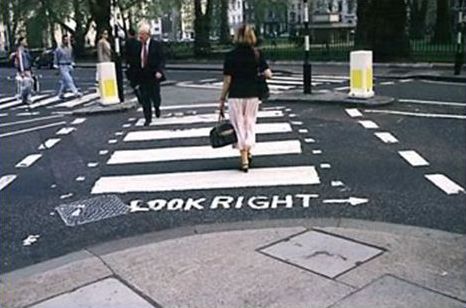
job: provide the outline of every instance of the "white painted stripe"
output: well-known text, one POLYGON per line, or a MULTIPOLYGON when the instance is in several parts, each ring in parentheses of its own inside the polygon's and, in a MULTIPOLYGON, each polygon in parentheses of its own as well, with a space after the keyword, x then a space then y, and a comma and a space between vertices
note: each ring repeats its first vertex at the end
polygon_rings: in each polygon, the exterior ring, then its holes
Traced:
POLYGON ((319 184, 320 180, 314 166, 299 166, 297 167, 259 168, 254 168, 250 169, 249 173, 244 173, 237 170, 226 170, 156 174, 142 175, 117 176, 101 177, 94 185, 91 194, 110 193, 149 192, 194 190, 228 188, 257 187, 269 187, 297 185, 310 185, 319 184))
POLYGON ((451 180, 449 178, 442 174, 429 174, 424 176, 426 177, 426 178, 443 191, 447 194, 449 195, 453 194, 457 194, 461 192, 465 192, 464 188, 459 185, 451 180))
POLYGON ((219 79, 215 78, 212 78, 208 79, 203 79, 198 82, 204 83, 217 81, 219 79))
POLYGON ((41 113, 39 112, 19 112, 21 113, 17 113, 16 116, 20 117, 27 116, 33 116, 38 115, 41 113))
POLYGON ((2 134, 0 134, 0 138, 16 135, 25 133, 38 130, 44 129, 57 126, 64 125, 67 123, 64 121, 61 122, 58 122, 45 125, 41 126, 34 127, 26 129, 10 132, 2 134))
POLYGON ((462 86, 463 84, 453 81, 444 81, 426 80, 420 80, 420 82, 425 83, 435 84, 440 85, 449 85, 458 86, 462 86))
POLYGON ((100 97, 100 94, 98 93, 91 93, 86 95, 81 97, 82 98, 77 98, 70 101, 65 102, 60 104, 55 105, 54 107, 61 107, 72 108, 98 98, 100 97))
POLYGON ((38 150, 42 150, 49 149, 56 145, 62 139, 58 138, 51 138, 47 140, 44 143, 39 146, 38 150))
POLYGON ((411 82, 414 80, 412 79, 403 79, 398 82, 403 83, 411 82))
POLYGON ((288 85, 294 85, 298 86, 303 85, 303 82, 294 81, 282 80, 272 79, 268 79, 267 82, 270 87, 271 84, 288 85))
POLYGON ((396 83, 392 81, 388 81, 390 82, 382 82, 378 85, 393 85, 396 83))
POLYGON ((427 161, 420 155, 417 152, 410 150, 406 151, 400 151, 398 152, 408 163, 414 167, 427 166, 429 165, 429 162, 427 161))
MULTIPOLYGON (((226 147, 215 149, 209 146, 194 146, 192 147, 176 147, 152 149, 129 150, 117 151, 113 153, 107 164, 111 165, 120 164, 158 162, 181 160, 216 159, 220 158, 237 157, 239 152, 231 147, 226 147)), ((299 140, 292 140, 290 141, 264 142, 256 144, 254 148, 254 156, 265 156, 285 154, 301 154, 301 148, 299 140)))
POLYGON ((75 130, 77 129, 73 127, 65 127, 56 132, 56 135, 67 135, 74 131, 75 130))
POLYGON ((74 125, 78 125, 84 123, 86 120, 86 118, 77 118, 69 124, 74 125))
MULTIPOLYGON (((1 110, 12 107, 22 105, 22 101, 20 100, 15 100, 15 101, 4 104, 0 106, 0 110, 1 110)), ((50 96, 48 95, 37 95, 39 96, 34 96, 31 98, 33 102, 37 101, 41 99, 50 96)), ((23 105, 24 106, 20 106, 24 109, 28 108, 27 106, 23 105)), ((30 104, 31 107, 34 104, 30 104)))
POLYGON ((6 113, 0 113, 0 117, 5 117, 9 115, 6 113))
POLYGON ((162 105, 161 110, 167 110, 186 109, 202 108, 211 107, 218 107, 219 105, 219 103, 203 103, 201 104, 191 104, 181 105, 163 106, 162 105))
MULTIPOLYGON (((211 114, 204 114, 189 116, 178 117, 162 118, 157 119, 151 123, 151 126, 167 125, 180 124, 208 123, 217 122, 219 118, 218 114, 213 113, 211 114)), ((257 117, 260 118, 272 118, 283 117, 284 115, 282 111, 259 111, 257 117)), ((139 119, 135 126, 143 126, 145 121, 144 119, 139 119)), ((226 114, 227 119, 229 114, 226 114)))
POLYGON ((363 116, 361 112, 357 109, 356 108, 352 108, 350 109, 345 109, 346 112, 349 116, 354 118, 355 117, 361 117, 363 116))
POLYGON ((379 113, 386 114, 401 115, 417 117, 433 118, 450 119, 457 119, 462 120, 466 119, 466 115, 443 114, 419 113, 407 112, 390 110, 364 110, 364 112, 369 113, 379 113))
POLYGON ((334 90, 339 91, 349 90, 351 88, 349 86, 346 86, 342 87, 334 88, 334 90))
POLYGON ((0 178, 0 191, 2 190, 15 180, 18 177, 15 175, 5 175, 0 178))
POLYGON ((4 127, 16 125, 21 124, 31 123, 34 122, 46 120, 58 118, 62 118, 64 116, 62 115, 54 115, 52 116, 40 117, 32 119, 17 121, 13 122, 9 122, 0 124, 0 127, 4 127))
POLYGON ((42 157, 42 154, 31 154, 15 165, 16 168, 25 168, 29 167, 42 157))
POLYGON ((368 120, 362 120, 358 122, 365 128, 368 129, 375 129, 379 127, 375 122, 368 120))
POLYGON ((445 101, 434 101, 426 100, 406 99, 398 99, 399 102, 404 103, 418 104, 435 105, 455 106, 460 107, 466 107, 466 103, 455 102, 445 101))
POLYGON ((280 91, 284 90, 284 91, 292 89, 296 87, 297 86, 286 86, 271 84, 268 85, 270 91, 272 92, 275 91, 280 91))
MULTIPOLYGON (((208 137, 212 127, 208 127, 204 128, 189 129, 173 130, 159 130, 141 131, 129 132, 125 137, 123 141, 125 142, 138 141, 161 140, 166 139, 191 138, 202 137, 208 137)), ((293 127, 288 123, 260 123, 256 125, 256 134, 284 133, 291 132, 293 127)))
POLYGON ((10 97, 1 98, 0 100, 0 104, 14 100, 18 97, 15 96, 12 96, 10 97))
POLYGON ((398 143, 398 141, 391 133, 387 132, 379 132, 375 133, 375 136, 385 143, 398 143))

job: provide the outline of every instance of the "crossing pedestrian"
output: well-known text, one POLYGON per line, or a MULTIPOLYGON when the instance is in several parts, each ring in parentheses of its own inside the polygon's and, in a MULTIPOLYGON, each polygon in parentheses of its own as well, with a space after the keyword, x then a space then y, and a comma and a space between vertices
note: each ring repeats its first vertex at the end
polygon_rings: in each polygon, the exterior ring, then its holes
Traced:
POLYGON ((260 93, 260 75, 268 79, 272 77, 272 73, 261 51, 255 47, 257 40, 254 31, 250 25, 242 25, 236 32, 234 41, 235 47, 233 50, 226 54, 223 71, 224 79, 219 105, 220 115, 224 114, 225 103, 228 96, 228 103, 229 119, 235 130, 238 140, 235 147, 239 149, 241 158, 240 165, 240 170, 248 172, 249 166, 252 159, 251 149, 255 143, 255 128, 258 109, 260 101, 259 99, 260 93))
POLYGON ((27 104, 31 102, 32 90, 33 83, 32 66, 32 57, 29 52, 28 47, 27 41, 25 37, 20 37, 18 40, 18 45, 16 51, 14 55, 14 62, 17 69, 17 73, 18 91, 19 96, 23 104, 27 104))
POLYGON ((144 24, 140 26, 138 34, 140 42, 135 53, 132 60, 137 69, 136 74, 136 83, 139 87, 140 91, 140 98, 143 109, 145 120, 144 126, 149 126, 152 120, 152 105, 155 107, 155 114, 158 119, 161 115, 160 107, 161 103, 160 83, 166 79, 163 69, 164 67, 164 58, 161 44, 151 38, 150 25, 144 24))
POLYGON ((74 97, 80 97, 83 95, 78 90, 75 85, 73 78, 71 74, 74 69, 74 65, 73 52, 69 36, 66 34, 62 36, 62 42, 60 46, 55 49, 54 56, 54 68, 59 69, 60 77, 60 87, 58 92, 58 96, 60 99, 64 99, 65 90, 69 89, 74 95, 74 97))

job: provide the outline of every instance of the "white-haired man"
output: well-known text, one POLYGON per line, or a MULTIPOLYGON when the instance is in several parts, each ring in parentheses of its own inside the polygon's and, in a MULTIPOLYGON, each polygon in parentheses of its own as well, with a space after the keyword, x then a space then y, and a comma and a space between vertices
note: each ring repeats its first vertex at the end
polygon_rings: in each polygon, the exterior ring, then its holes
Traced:
POLYGON ((144 24, 139 27, 139 39, 141 43, 138 48, 137 52, 135 52, 133 61, 138 69, 136 73, 136 82, 139 86, 140 93, 139 98, 142 105, 145 119, 144 126, 149 126, 152 120, 152 104, 155 109, 155 114, 157 118, 161 115, 160 107, 161 103, 160 84, 165 78, 163 70, 164 64, 163 52, 161 44, 151 38, 149 25, 144 24))

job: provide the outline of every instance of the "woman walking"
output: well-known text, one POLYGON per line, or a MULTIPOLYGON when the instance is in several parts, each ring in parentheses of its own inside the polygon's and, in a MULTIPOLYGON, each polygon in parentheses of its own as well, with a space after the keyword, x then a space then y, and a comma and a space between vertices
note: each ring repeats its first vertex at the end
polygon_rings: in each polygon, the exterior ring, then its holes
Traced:
POLYGON ((235 35, 235 48, 226 55, 224 66, 224 79, 223 86, 220 98, 220 114, 223 115, 226 100, 228 95, 229 118, 235 130, 238 140, 235 147, 239 149, 241 158, 240 165, 240 170, 247 172, 252 159, 251 150, 256 141, 255 132, 256 121, 259 104, 259 74, 268 79, 272 77, 272 73, 265 60, 261 51, 254 47, 257 41, 252 27, 248 25, 243 25, 237 31, 235 35))

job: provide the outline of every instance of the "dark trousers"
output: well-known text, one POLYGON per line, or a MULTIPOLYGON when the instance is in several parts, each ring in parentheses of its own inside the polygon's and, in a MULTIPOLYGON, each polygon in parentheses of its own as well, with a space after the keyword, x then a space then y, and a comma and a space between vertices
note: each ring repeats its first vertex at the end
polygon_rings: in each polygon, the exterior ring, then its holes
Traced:
POLYGON ((159 82, 153 82, 151 83, 142 83, 139 88, 140 92, 140 96, 139 98, 142 105, 145 119, 147 122, 151 122, 152 118, 152 104, 156 111, 160 108, 161 103, 160 84, 159 82))

